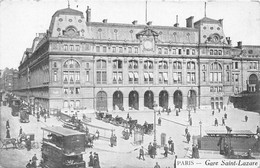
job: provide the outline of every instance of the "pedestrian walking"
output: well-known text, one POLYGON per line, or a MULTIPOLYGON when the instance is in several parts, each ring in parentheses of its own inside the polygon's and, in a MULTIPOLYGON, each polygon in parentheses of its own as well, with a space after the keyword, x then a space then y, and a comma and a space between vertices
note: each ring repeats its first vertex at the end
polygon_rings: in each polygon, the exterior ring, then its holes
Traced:
POLYGON ((165 144, 164 149, 164 156, 167 157, 168 155, 169 148, 168 148, 167 144, 165 144))
POLYGON ((22 135, 23 131, 21 126, 20 125, 19 136, 22 135))
POLYGON ((26 168, 32 168, 32 163, 30 159, 26 166, 26 168))
POLYGON ((94 163, 94 159, 92 153, 93 152, 90 152, 89 161, 88 163, 89 167, 93 167, 94 163))
POLYGON ((158 163, 157 161, 156 164, 154 167, 155 168, 160 168, 159 164, 158 163))
POLYGON ((186 127, 185 130, 185 137, 187 135, 188 131, 188 127, 186 127))
POLYGON ((192 144, 192 154, 191 158, 195 158, 195 146, 196 145, 192 144))
POLYGON ((227 118, 227 114, 225 112, 224 117, 226 120, 227 118))
POLYGON ((161 118, 159 116, 158 121, 158 125, 161 126, 161 118))
POLYGON ((188 144, 190 141, 191 136, 189 132, 188 132, 186 136, 187 142, 188 144))
POLYGON ((248 120, 248 116, 246 114, 245 116, 245 122, 249 121, 248 120))
POLYGON ((151 155, 152 153, 152 158, 155 158, 156 152, 156 143, 153 143, 152 149, 151 152, 152 152, 151 155))
POLYGON ((218 110, 219 114, 221 110, 220 109, 219 107, 218 110))
POLYGON ((46 112, 44 115, 44 120, 46 123, 47 116, 46 112))
POLYGON ((141 159, 141 156, 143 160, 145 160, 144 157, 144 151, 143 146, 142 146, 139 151, 139 157, 137 158, 141 159))
POLYGON ((6 132, 6 138, 10 138, 10 132, 9 127, 6 132))
POLYGON ((94 152, 94 161, 93 168, 100 168, 100 165, 99 158, 98 154, 94 152))
POLYGON ((169 108, 167 114, 169 115, 171 112, 171 108, 169 108))
POLYGON ((226 106, 224 106, 224 111, 226 111, 226 106))
POLYGON ((151 158, 153 158, 152 153, 152 146, 151 141, 148 146, 148 154, 149 154, 151 158))
POLYGON ((37 122, 41 121, 40 120, 40 114, 41 113, 37 112, 37 122))
POLYGON ((114 144, 113 140, 114 142, 113 133, 110 138, 110 144, 112 148, 114 145, 114 144))
POLYGON ((223 116, 222 119, 222 125, 225 126, 225 120, 223 116))
POLYGON ((175 155, 174 164, 174 168, 177 168, 177 155, 175 155))
POLYGON ((32 168, 36 168, 37 166, 37 160, 38 160, 36 156, 36 154, 34 154, 34 156, 32 158, 32 168))
POLYGON ((215 126, 218 126, 218 121, 216 117, 215 120, 215 126))
POLYGON ((9 120, 7 120, 6 123, 6 129, 9 129, 10 127, 9 120))
POLYGON ((192 118, 190 116, 189 123, 191 127, 192 125, 192 118))
POLYGON ((127 117, 128 120, 130 117, 128 112, 127 117))
POLYGON ((256 133, 257 135, 260 134, 260 127, 258 126, 257 125, 256 133))
POLYGON ((179 116, 179 113, 177 109, 176 112, 176 116, 179 116))
POLYGON ((214 110, 212 110, 212 114, 214 117, 214 110))

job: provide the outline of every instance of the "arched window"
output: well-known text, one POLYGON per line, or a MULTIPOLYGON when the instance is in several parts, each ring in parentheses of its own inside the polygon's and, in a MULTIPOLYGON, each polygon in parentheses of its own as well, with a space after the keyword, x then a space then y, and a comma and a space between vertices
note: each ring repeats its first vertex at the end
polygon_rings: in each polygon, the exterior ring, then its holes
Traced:
POLYGON ((168 69, 168 65, 167 61, 159 61, 159 69, 168 69))
POLYGON ((130 59, 128 68, 131 69, 138 69, 138 61, 136 60, 131 60, 130 59))
POLYGON ((80 83, 80 65, 77 61, 73 59, 70 59, 66 61, 63 65, 63 82, 64 84, 71 83, 71 84, 76 83, 80 83))
POLYGON ((187 69, 191 70, 195 70, 195 62, 190 61, 188 62, 187 63, 187 69))
POLYGON ((113 69, 122 69, 122 61, 120 60, 114 60, 113 63, 113 69))
POLYGON ((173 69, 182 69, 182 63, 180 61, 177 61, 173 62, 173 69))
POLYGON ((144 70, 145 68, 144 75, 144 83, 147 84, 153 84, 153 62, 149 60, 145 60, 147 61, 144 61, 144 70))
POLYGON ((220 63, 216 62, 215 62, 211 64, 210 67, 210 82, 213 83, 221 83, 222 81, 222 67, 220 63))
POLYGON ((149 60, 145 60, 147 61, 144 61, 144 69, 153 69, 153 62, 149 60))

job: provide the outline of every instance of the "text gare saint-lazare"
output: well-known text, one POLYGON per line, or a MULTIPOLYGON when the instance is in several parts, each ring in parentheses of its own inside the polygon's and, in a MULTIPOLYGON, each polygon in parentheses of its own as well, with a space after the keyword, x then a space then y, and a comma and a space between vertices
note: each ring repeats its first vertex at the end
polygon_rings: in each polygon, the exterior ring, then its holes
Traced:
MULTIPOLYGON (((216 161, 206 160, 205 163, 206 166, 258 166, 258 162, 254 161, 239 160, 235 160, 234 162, 234 160, 230 161, 224 160, 216 161)), ((177 161, 177 165, 181 165, 179 166, 185 165, 185 166, 187 165, 192 166, 190 165, 195 165, 195 162, 193 161, 177 161)))

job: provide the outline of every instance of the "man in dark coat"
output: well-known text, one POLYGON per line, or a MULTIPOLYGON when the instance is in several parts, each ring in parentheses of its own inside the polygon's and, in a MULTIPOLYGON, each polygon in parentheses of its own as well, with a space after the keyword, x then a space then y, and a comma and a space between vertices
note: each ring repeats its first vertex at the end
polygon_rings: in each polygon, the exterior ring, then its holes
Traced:
POLYGON ((10 131, 11 130, 7 129, 6 134, 6 138, 10 138, 10 131))
POLYGON ((40 114, 41 113, 37 112, 37 122, 41 121, 40 120, 40 114))
POLYGON ((214 115, 214 110, 212 110, 212 115, 214 115))
POLYGON ((9 121, 8 119, 6 122, 6 129, 9 129, 10 128, 9 121))
POLYGON ((218 121, 216 117, 215 120, 215 126, 218 126, 218 121))
POLYGON ((23 131, 21 126, 20 125, 19 136, 23 134, 22 133, 23 131))
POLYGON ((188 131, 188 127, 186 127, 185 130, 185 137, 187 135, 188 131))
POLYGON ((227 118, 227 114, 225 112, 224 117, 226 120, 227 118))
POLYGON ((188 132, 186 136, 187 141, 189 144, 191 136, 189 132, 188 132))
POLYGON ((225 120, 223 116, 222 119, 222 125, 225 126, 225 120))
POLYGON ((174 149, 174 144, 171 138, 171 136, 168 141, 169 148, 169 152, 170 150, 173 155, 174 149))
POLYGON ((192 125, 192 118, 190 116, 189 123, 191 127, 192 125))
POLYGON ((168 155, 168 151, 169 149, 167 145, 165 143, 164 150, 164 156, 167 157, 168 155))
POLYGON ((28 152, 29 151, 31 150, 31 141, 28 137, 25 142, 26 142, 26 146, 28 152))
POLYGON ((152 159, 153 156, 152 155, 152 146, 151 141, 148 146, 148 153, 152 159))
POLYGON ((93 168, 100 168, 99 158, 97 153, 94 153, 94 161, 93 168))
POLYGON ((248 120, 248 116, 246 114, 245 118, 245 122, 249 121, 248 120))
POLYGON ((92 152, 90 152, 89 160, 89 164, 88 162, 89 167, 93 167, 94 158, 93 157, 92 152))
POLYGON ((158 125, 161 126, 161 118, 159 117, 158 121, 158 125))
POLYGON ((32 158, 32 167, 35 168, 37 167, 37 160, 38 160, 36 156, 36 154, 34 154, 34 156, 32 158))
POLYGON ((144 157, 144 153, 143 146, 142 146, 139 151, 139 158, 140 160, 142 156, 143 160, 145 160, 144 157))

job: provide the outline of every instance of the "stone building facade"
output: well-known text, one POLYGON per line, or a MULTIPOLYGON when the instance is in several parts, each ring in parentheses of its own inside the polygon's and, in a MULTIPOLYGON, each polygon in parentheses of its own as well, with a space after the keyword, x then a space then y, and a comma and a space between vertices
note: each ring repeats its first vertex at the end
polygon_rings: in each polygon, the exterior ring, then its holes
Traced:
POLYGON ((241 46, 232 47, 230 38, 225 36, 223 28, 223 20, 216 20, 205 17, 194 23, 194 17, 186 18, 187 27, 179 27, 177 22, 174 26, 153 26, 150 21, 145 25, 141 25, 134 21, 130 24, 109 23, 105 18, 102 22, 91 22, 91 8, 86 9, 86 19, 82 12, 69 8, 58 10, 52 17, 50 25, 46 33, 40 33, 34 40, 31 48, 26 49, 19 67, 19 95, 40 102, 47 108, 84 108, 97 111, 126 110, 145 110, 152 109, 155 102, 164 108, 174 107, 187 108, 222 108, 229 105, 229 96, 239 91, 246 89, 251 74, 255 74, 258 84, 259 72, 259 53, 253 58, 245 58, 240 70, 236 69, 236 62, 240 62, 243 55, 241 46), (242 68, 250 64, 254 62, 254 70, 242 68))

